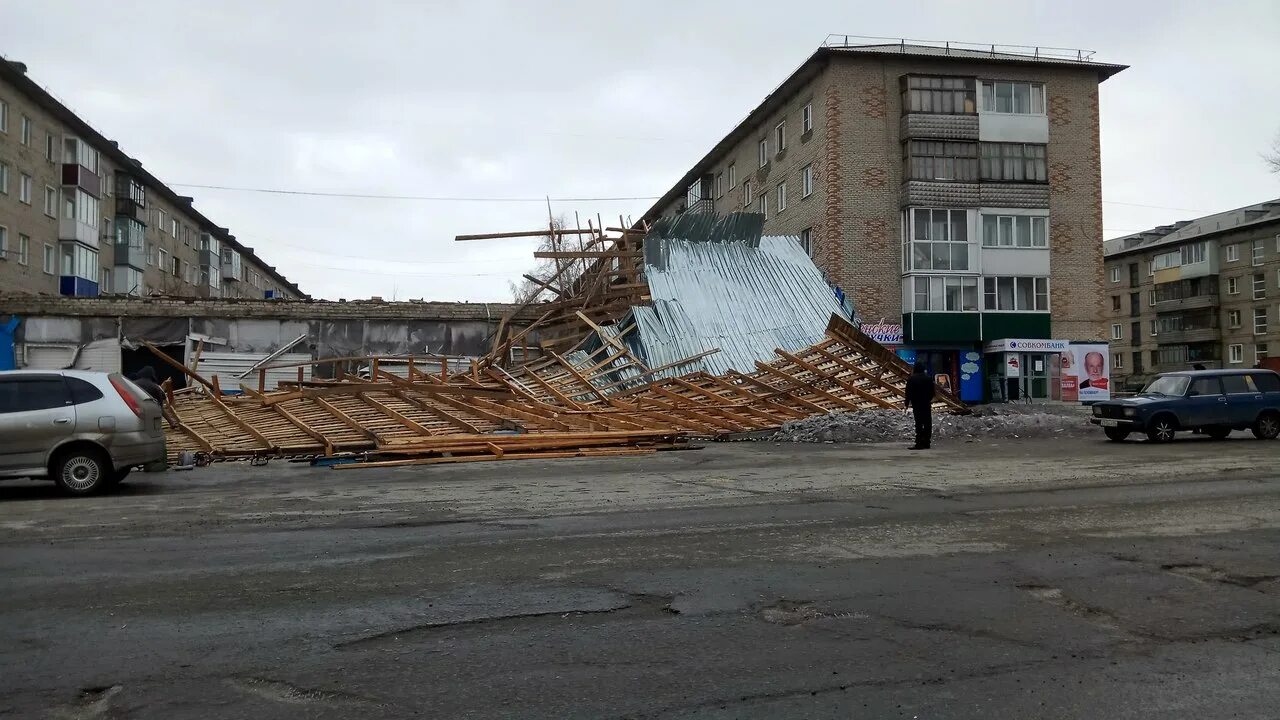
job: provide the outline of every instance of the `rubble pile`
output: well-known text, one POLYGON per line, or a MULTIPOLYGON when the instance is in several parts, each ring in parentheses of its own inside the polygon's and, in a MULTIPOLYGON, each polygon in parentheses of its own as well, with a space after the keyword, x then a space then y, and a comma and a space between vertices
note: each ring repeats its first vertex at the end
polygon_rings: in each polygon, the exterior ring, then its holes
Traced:
MULTIPOLYGON (((933 414, 934 439, 992 440, 999 439, 1071 437, 1095 434, 1096 430, 1078 406, 1039 406, 993 405, 976 408, 973 413, 965 415, 933 414)), ((870 443, 910 441, 914 436, 914 421, 908 411, 886 409, 818 415, 786 423, 772 439, 781 442, 805 442, 870 443)))

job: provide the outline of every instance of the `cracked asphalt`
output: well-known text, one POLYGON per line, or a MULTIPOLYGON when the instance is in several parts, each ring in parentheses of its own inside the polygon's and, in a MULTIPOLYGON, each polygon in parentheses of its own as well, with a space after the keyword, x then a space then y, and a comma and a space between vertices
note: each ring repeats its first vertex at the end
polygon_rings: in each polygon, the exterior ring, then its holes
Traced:
POLYGON ((1191 438, 1165 447, 1084 439, 941 444, 929 453, 909 453, 901 446, 726 444, 644 458, 592 459, 337 471, 276 460, 264 468, 236 464, 131 478, 118 495, 64 499, 39 483, 0 484, 0 718, 1064 718, 1275 718, 1280 687, 1280 445, 1239 434, 1224 443, 1191 438))

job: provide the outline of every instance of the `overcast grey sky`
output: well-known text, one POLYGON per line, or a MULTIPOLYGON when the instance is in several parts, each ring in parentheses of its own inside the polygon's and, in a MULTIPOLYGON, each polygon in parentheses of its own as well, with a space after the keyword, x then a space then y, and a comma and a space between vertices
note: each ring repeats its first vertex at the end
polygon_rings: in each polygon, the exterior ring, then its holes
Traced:
MULTIPOLYGON (((831 33, 1093 49, 1098 60, 1132 66, 1102 85, 1105 224, 1108 237, 1280 196, 1280 177, 1268 174, 1259 157, 1280 129, 1280 3, 1175 1, 873 2, 810 0, 801 3, 560 1, 556 2, 266 0, 156 1, 0 0, 0 53, 29 64, 29 74, 166 182, 331 192, 461 197, 558 198, 657 196, 661 194, 831 33)), ((508 283, 532 264, 530 241, 452 242, 455 234, 532 229, 546 224, 543 202, 430 202, 300 197, 177 187, 196 198, 196 206, 316 297, 501 301, 509 298, 508 283)), ((554 203, 556 214, 641 215, 650 201, 554 203)))

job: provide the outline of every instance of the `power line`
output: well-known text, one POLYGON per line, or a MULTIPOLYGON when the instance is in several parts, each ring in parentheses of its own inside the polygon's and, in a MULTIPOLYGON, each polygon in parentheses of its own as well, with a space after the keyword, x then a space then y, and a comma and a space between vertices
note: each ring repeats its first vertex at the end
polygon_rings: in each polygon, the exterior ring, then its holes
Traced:
POLYGON ((1158 209, 1198 213, 1202 211, 1185 208, 1152 205, 1136 203, 1102 200, 1103 204, 1109 204, 1158 209))
MULTIPOLYGON (((527 262, 531 256, 525 255, 518 257, 504 258, 500 257, 469 260, 432 260, 394 261, 400 265, 470 265, 482 262, 527 262)), ((273 240, 269 241, 263 241, 262 245, 273 249, 278 247, 307 253, 311 255, 343 259, 368 260, 373 259, 365 255, 352 255, 326 252, 278 241, 273 240)))
POLYGON ((284 195, 341 198, 411 201, 464 202, 500 202, 523 203, 530 202, 543 203, 549 200, 553 202, 590 202, 656 200, 660 196, 602 197, 573 197, 555 198, 539 197, 535 198, 519 197, 469 197, 398 195, 382 194, 309 191, 278 189, 179 183, 167 183, 172 187, 177 187, 284 195))

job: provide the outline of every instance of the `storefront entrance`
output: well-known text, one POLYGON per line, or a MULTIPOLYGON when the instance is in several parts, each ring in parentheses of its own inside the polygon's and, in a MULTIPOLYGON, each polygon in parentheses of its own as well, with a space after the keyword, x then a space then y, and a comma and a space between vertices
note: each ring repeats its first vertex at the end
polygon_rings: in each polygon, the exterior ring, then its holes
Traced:
POLYGON ((985 348, 987 356, 987 366, 991 368, 990 381, 991 400, 995 402, 1010 402, 1061 399, 1061 388, 1059 355, 1068 345, 1067 341, 1008 339, 989 342, 985 348))

